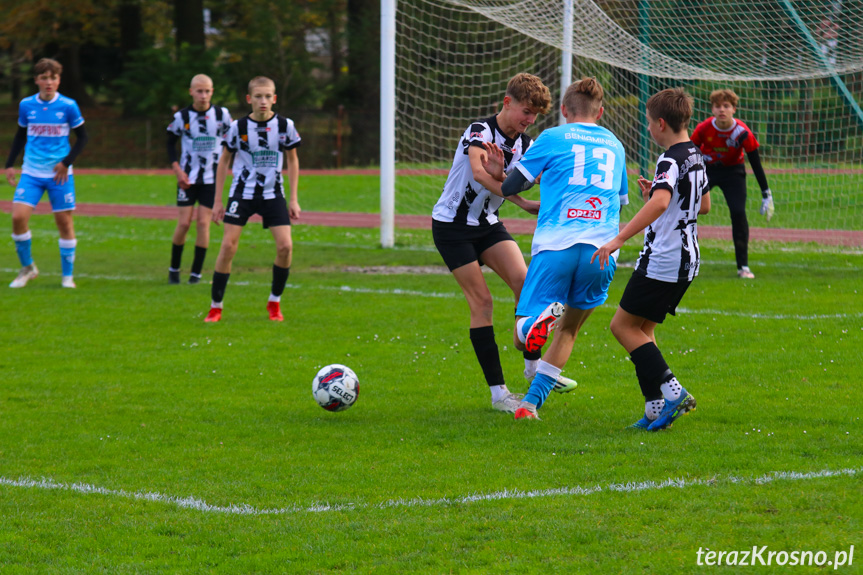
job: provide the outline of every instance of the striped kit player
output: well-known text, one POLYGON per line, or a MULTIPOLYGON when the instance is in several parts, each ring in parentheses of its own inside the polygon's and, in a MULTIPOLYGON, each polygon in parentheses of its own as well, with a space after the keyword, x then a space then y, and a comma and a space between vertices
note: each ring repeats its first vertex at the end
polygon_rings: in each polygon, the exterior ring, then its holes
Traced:
POLYGON ((221 320, 225 291, 243 227, 253 214, 262 216, 264 228, 269 228, 274 240, 276 252, 272 273, 272 288, 266 307, 271 321, 284 321, 280 307, 280 299, 289 276, 292 254, 291 220, 300 216, 298 197, 299 165, 297 150, 302 141, 293 121, 275 113, 272 108, 276 101, 275 84, 271 79, 259 76, 250 80, 247 101, 253 110, 251 114, 233 122, 223 143, 225 149, 217 167, 215 202, 213 221, 225 221, 223 240, 215 266, 211 291, 211 307, 205 322, 217 322, 221 320), (226 209, 221 200, 229 169, 233 169, 233 178, 226 209), (282 171, 284 165, 287 173, 287 183, 283 182, 282 171))
POLYGON ((189 283, 196 284, 200 282, 202 270, 209 242, 209 231, 215 194, 216 167, 222 152, 221 143, 231 124, 231 117, 227 109, 211 104, 213 89, 212 79, 203 74, 195 75, 190 84, 189 93, 192 98, 192 104, 176 112, 167 128, 167 153, 171 167, 177 179, 176 198, 178 209, 178 220, 172 239, 172 252, 169 270, 169 284, 180 284, 180 269, 186 237, 190 229, 196 203, 198 203, 195 248, 189 283), (177 156, 177 145, 180 141, 180 157, 177 156))
POLYGON ((708 183, 702 154, 694 144, 687 142, 673 145, 658 158, 651 193, 658 189, 670 190, 672 196, 668 209, 652 223, 648 227, 645 233, 644 247, 636 263, 636 272, 649 278, 667 282, 692 281, 698 273, 700 262, 700 252, 697 239, 697 218, 701 204, 701 199, 708 183))

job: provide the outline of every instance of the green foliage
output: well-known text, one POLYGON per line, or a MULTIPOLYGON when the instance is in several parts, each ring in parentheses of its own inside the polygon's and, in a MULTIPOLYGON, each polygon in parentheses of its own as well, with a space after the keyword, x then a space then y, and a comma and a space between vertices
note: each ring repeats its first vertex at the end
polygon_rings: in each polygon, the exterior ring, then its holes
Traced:
POLYGON ((224 75, 215 65, 218 50, 205 50, 185 45, 178 52, 168 46, 146 48, 132 52, 130 61, 125 64, 122 76, 114 84, 126 103, 127 111, 133 115, 160 115, 167 118, 173 106, 181 108, 190 103, 189 88, 191 78, 196 74, 205 73, 214 79, 214 103, 224 102, 232 92, 224 79, 224 75))

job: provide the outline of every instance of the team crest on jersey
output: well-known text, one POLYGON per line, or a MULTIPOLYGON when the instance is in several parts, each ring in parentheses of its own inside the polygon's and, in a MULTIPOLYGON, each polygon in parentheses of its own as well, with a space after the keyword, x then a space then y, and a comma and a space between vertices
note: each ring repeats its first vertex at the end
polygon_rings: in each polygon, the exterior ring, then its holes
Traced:
POLYGON ((62 119, 64 117, 64 113, 62 112, 56 112, 55 115, 58 119, 62 119))

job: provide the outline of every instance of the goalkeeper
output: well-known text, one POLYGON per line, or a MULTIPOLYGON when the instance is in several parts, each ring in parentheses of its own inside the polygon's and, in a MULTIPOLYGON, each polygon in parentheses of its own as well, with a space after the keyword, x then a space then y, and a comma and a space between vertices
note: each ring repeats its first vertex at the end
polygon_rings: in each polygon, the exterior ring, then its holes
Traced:
POLYGON ((734 117, 739 101, 737 94, 730 89, 721 89, 712 92, 710 96, 713 116, 698 124, 691 136, 692 142, 699 146, 705 158, 709 189, 718 186, 724 194, 730 213, 738 277, 745 279, 754 279, 748 263, 749 226, 745 210, 746 198, 746 174, 744 164, 744 150, 763 194, 760 212, 769 222, 774 212, 774 202, 758 152, 759 144, 754 134, 748 126, 734 117))

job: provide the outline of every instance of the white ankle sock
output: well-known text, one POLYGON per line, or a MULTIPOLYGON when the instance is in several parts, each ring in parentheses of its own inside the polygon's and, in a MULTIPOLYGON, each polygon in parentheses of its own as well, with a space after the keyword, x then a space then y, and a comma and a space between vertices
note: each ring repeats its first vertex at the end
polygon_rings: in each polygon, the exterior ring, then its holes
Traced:
POLYGON ((657 400, 647 401, 645 404, 645 415, 648 419, 653 420, 657 419, 661 412, 664 406, 665 400, 663 399, 659 399, 657 400))
POLYGON ((496 402, 505 397, 510 393, 506 385, 499 385, 497 386, 491 386, 489 387, 492 397, 492 403, 496 402))
POLYGON ((672 379, 665 383, 661 384, 660 389, 663 395, 664 399, 674 401, 678 399, 681 393, 682 387, 676 378, 672 378, 672 379))
POLYGON ((540 360, 524 359, 525 366, 525 370, 524 372, 526 379, 531 379, 535 376, 538 364, 540 360))

